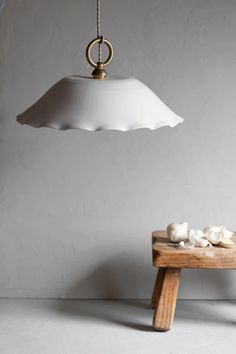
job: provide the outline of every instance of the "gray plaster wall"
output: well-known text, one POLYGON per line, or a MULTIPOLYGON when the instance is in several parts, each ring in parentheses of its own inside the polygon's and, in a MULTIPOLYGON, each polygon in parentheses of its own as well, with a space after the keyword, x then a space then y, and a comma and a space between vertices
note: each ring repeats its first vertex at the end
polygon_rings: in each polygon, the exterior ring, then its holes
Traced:
MULTIPOLYGON (((151 260, 151 230, 163 228, 172 221, 188 221, 193 228, 201 228, 209 224, 225 224, 231 229, 236 229, 236 166, 235 162, 236 140, 236 0, 102 0, 102 33, 113 41, 116 57, 109 69, 110 75, 135 76, 149 86, 168 106, 185 119, 184 124, 173 129, 163 128, 156 131, 110 132, 60 131, 22 127, 15 122, 15 116, 29 106, 54 83, 62 77, 72 74, 89 74, 91 70, 86 63, 84 52, 87 44, 96 34, 96 1, 68 0, 7 0, 0 14, 0 297, 45 297, 114 298, 150 298, 155 274, 151 260)), ((236 271, 184 271, 182 278, 180 298, 236 298, 236 271)))

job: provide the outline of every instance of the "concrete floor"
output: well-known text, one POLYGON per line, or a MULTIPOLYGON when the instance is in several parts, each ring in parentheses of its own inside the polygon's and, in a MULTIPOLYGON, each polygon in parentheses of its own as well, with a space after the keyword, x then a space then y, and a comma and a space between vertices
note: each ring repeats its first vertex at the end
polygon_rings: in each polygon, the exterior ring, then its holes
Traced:
POLYGON ((2 300, 0 302, 0 354, 137 354, 214 354, 236 354, 236 302, 210 301, 179 301, 177 305, 176 317, 172 331, 164 333, 153 332, 151 325, 153 312, 150 308, 149 302, 145 301, 71 300, 2 300))

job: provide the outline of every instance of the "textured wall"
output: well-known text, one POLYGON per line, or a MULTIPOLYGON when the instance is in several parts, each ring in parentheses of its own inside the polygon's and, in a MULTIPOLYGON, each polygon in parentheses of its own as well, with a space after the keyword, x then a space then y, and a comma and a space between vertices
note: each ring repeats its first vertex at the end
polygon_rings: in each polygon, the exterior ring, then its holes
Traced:
MULTIPOLYGON (((22 127, 15 122, 15 116, 33 102, 51 85, 61 77, 74 73, 90 74, 84 55, 86 45, 95 35, 95 1, 61 0, 8 0, 0 15, 0 297, 110 297, 149 298, 155 273, 151 266, 150 230, 164 227, 171 221, 188 220, 193 227, 202 227, 210 223, 225 223, 229 228, 236 229, 235 213, 236 207, 235 175, 236 123, 235 95, 236 73, 236 0, 102 0, 102 32, 114 42, 115 58, 109 73, 137 77, 152 88, 172 109, 185 118, 185 124, 174 129, 166 128, 151 132, 143 130, 129 133, 113 132, 90 133, 82 131, 61 132, 48 129, 37 130, 29 127, 22 127)), ((236 274, 232 271, 185 271, 180 296, 186 298, 236 298, 236 274)))

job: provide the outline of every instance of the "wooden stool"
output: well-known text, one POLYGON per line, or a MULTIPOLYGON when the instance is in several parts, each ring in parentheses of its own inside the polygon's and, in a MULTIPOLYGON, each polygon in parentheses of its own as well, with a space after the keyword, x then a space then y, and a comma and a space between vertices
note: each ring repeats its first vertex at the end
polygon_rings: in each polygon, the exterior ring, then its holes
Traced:
MULTIPOLYGON (((236 269, 236 246, 227 249, 218 247, 206 248, 195 248, 187 250, 178 248, 178 245, 170 242, 167 238, 166 231, 154 231, 152 234, 152 244, 153 266, 159 267, 159 271, 157 275, 152 297, 152 305, 155 309, 153 321, 153 326, 155 330, 164 331, 170 330, 173 322, 179 285, 180 279, 181 268, 208 269, 236 269)), ((236 243, 236 236, 233 236, 232 240, 236 243)))

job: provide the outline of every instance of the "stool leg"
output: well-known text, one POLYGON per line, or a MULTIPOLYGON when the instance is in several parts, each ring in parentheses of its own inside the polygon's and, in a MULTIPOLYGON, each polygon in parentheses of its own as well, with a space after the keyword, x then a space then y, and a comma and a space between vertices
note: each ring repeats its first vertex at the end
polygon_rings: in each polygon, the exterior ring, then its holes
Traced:
POLYGON ((177 297, 179 285, 181 268, 163 268, 159 293, 159 298, 156 303, 153 321, 153 326, 155 330, 166 331, 170 330, 173 322, 175 311, 177 297))
POLYGON ((159 270, 157 272, 156 279, 153 291, 151 303, 153 308, 155 309, 155 308, 160 296, 160 291, 162 287, 164 272, 165 268, 159 268, 159 270))

